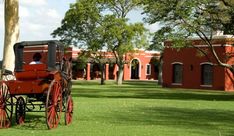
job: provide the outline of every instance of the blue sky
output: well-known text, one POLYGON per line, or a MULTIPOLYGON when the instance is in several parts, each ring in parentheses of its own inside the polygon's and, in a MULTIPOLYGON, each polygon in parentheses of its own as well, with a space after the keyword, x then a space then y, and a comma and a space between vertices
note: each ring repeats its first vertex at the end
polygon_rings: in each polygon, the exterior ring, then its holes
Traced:
MULTIPOLYGON (((19 5, 20 5, 19 9, 20 33, 20 37, 19 41, 38 40, 45 40, 52 39, 51 34, 53 30, 60 26, 60 23, 69 7, 70 3, 73 3, 77 0, 19 0, 19 5)), ((4 5, 3 1, 0 1, 0 61, 2 58, 3 51, 4 37, 4 5)), ((141 15, 139 10, 137 11, 131 12, 129 15, 131 22, 137 22, 142 20, 142 15, 141 15)), ((157 29, 157 25, 146 25, 146 27, 152 31, 156 30, 157 29)))

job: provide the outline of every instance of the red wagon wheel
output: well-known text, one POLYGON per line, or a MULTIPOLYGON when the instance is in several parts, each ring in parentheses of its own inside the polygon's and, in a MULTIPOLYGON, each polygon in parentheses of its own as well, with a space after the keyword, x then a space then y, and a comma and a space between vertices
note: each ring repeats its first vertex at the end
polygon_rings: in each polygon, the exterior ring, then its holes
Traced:
POLYGON ((71 123, 72 122, 73 110, 73 101, 71 95, 69 95, 67 99, 66 105, 65 109, 66 107, 65 112, 65 125, 67 125, 71 123))
POLYGON ((15 110, 16 122, 18 124, 23 124, 25 120, 25 112, 26 104, 23 97, 18 97, 20 98, 17 98, 15 110))
POLYGON ((62 98, 61 83, 59 81, 53 80, 50 85, 47 93, 46 106, 46 121, 48 129, 56 128, 58 125, 60 118, 62 110, 62 98))
POLYGON ((13 100, 11 96, 10 95, 9 90, 6 84, 2 82, 0 84, 0 128, 7 128, 11 126, 12 115, 13 111, 13 100))

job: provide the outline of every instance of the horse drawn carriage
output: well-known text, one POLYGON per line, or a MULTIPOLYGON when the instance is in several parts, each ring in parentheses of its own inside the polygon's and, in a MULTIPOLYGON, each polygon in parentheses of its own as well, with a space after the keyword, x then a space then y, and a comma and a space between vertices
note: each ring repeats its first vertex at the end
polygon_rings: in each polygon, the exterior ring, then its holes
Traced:
POLYGON ((72 77, 71 68, 72 65, 71 60, 71 53, 67 53, 66 49, 64 45, 57 41, 52 40, 50 41, 33 41, 16 43, 14 46, 15 60, 15 67, 14 72, 8 71, 6 70, 2 73, 6 80, 0 80, 0 128, 7 128, 11 126, 13 118, 13 113, 15 113, 15 122, 18 124, 22 124, 25 120, 25 116, 27 112, 45 112, 46 122, 48 129, 56 128, 58 125, 61 117, 61 113, 64 112, 65 124, 70 124, 72 120, 73 108, 73 103, 71 95, 71 75, 72 77), (36 53, 41 54, 41 59, 39 64, 31 64, 32 56, 36 53), (13 74, 13 79, 7 78, 13 74))

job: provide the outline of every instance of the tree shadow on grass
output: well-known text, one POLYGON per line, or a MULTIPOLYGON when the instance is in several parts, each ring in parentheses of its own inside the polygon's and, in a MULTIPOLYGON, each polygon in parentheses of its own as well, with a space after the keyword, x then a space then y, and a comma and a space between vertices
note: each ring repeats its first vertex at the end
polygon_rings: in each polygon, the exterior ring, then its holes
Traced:
POLYGON ((46 121, 45 116, 41 115, 29 114, 26 115, 25 123, 20 125, 15 124, 17 123, 13 124, 12 128, 13 127, 17 129, 26 130, 48 130, 46 123, 46 121))
POLYGON ((185 92, 165 91, 161 91, 153 90, 155 91, 145 90, 146 91, 142 90, 118 90, 114 91, 113 89, 105 90, 98 90, 94 89, 92 90, 85 90, 73 91, 72 94, 73 97, 78 97, 97 98, 120 98, 141 99, 163 99, 182 100, 198 100, 217 101, 234 101, 234 95, 226 93, 212 93, 196 92, 190 91, 192 92, 185 92))
POLYGON ((78 87, 76 86, 72 89, 72 96, 75 97, 99 98, 115 98, 144 99, 162 99, 183 100, 197 100, 218 101, 234 101, 234 97, 233 93, 228 93, 216 91, 209 90, 209 91, 189 89, 178 89, 180 88, 174 89, 162 88, 159 86, 157 86, 155 82, 149 81, 125 81, 125 85, 119 86, 111 84, 112 85, 98 86, 97 87, 97 82, 85 82, 85 85, 83 85, 84 80, 83 82, 77 82, 73 85, 79 85, 78 87))
POLYGON ((164 107, 139 107, 132 109, 127 109, 123 111, 117 112, 113 112, 108 115, 95 117, 98 119, 108 121, 112 124, 118 124, 140 126, 145 126, 149 125, 170 127, 172 128, 186 130, 191 130, 196 133, 202 133, 201 135, 211 136, 214 134, 209 134, 206 132, 222 132, 222 135, 234 135, 234 112, 230 110, 204 109, 198 109, 200 110, 194 109, 186 108, 164 107))
POLYGON ((139 88, 157 88, 161 86, 158 86, 156 81, 139 81, 141 80, 137 81, 138 80, 130 81, 123 81, 123 84, 122 85, 118 85, 113 81, 104 83, 106 84, 104 85, 100 85, 100 82, 94 81, 90 80, 92 81, 73 81, 73 85, 84 86, 84 85, 88 85, 90 87, 95 87, 100 86, 105 88, 107 86, 111 86, 117 88, 123 88, 121 87, 130 88, 136 88, 136 86, 139 88))

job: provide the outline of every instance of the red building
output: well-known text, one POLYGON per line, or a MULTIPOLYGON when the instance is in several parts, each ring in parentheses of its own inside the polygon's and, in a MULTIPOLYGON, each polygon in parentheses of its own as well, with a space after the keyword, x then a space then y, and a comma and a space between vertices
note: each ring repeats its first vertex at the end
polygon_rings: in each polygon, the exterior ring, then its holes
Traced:
MULTIPOLYGON (((159 52, 152 52, 140 50, 131 53, 127 53, 124 57, 126 64, 124 64, 124 71, 123 80, 129 80, 133 79, 144 80, 155 80, 157 79, 158 71, 158 67, 157 65, 160 54, 159 52)), ((73 79, 85 79, 87 80, 100 79, 101 74, 100 65, 89 58, 87 63, 86 61, 85 64, 78 59, 78 57, 81 53, 81 51, 77 49, 71 48, 70 47, 65 49, 65 56, 69 59, 72 55, 74 67, 73 68, 73 79)), ((24 49, 25 54, 24 54, 23 58, 25 62, 23 63, 27 64, 31 62, 34 54, 37 52, 41 54, 43 56, 40 60, 43 64, 47 64, 48 58, 48 46, 46 45, 40 45, 40 46, 29 48, 29 47, 24 49)), ((118 67, 115 63, 115 56, 111 53, 106 51, 105 56, 106 61, 107 59, 105 66, 105 79, 107 80, 111 79, 115 80, 117 77, 118 67)))
MULTIPOLYGON (((199 51, 196 49, 191 47, 183 48, 179 50, 172 48, 172 43, 167 41, 165 44, 166 47, 164 51, 163 62, 163 86, 166 87, 190 88, 193 89, 212 89, 217 90, 234 91, 234 78, 232 73, 228 69, 223 67, 218 66, 214 65, 217 64, 214 58, 211 54, 207 47, 202 40, 198 39, 193 39, 192 44, 198 47, 205 49, 210 57, 210 60, 207 59, 207 57, 199 55, 199 51)), ((234 37, 225 35, 221 36, 216 36, 212 41, 214 48, 218 55, 220 59, 221 58, 223 62, 233 65, 234 63, 234 37)))
MULTIPOLYGON (((155 80, 157 79, 158 71, 157 63, 160 56, 160 52, 151 52, 140 50, 137 51, 133 53, 128 53, 124 56, 126 64, 124 64, 124 71, 123 80, 129 80, 133 79, 144 80, 155 80)), ((101 74, 100 68, 99 64, 92 61, 92 59, 88 59, 88 63, 84 65, 84 64, 81 64, 77 58, 80 54, 80 50, 74 50, 73 48, 73 57, 74 63, 77 63, 77 67, 73 67, 74 75, 73 79, 87 79, 85 80, 99 79, 101 74), (83 65, 83 67, 79 67, 82 66, 83 65)), ((118 67, 115 63, 115 58, 113 54, 109 52, 105 54, 105 58, 109 60, 105 65, 105 79, 107 80, 111 79, 115 80, 117 77, 118 67)))

